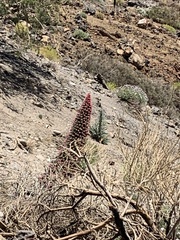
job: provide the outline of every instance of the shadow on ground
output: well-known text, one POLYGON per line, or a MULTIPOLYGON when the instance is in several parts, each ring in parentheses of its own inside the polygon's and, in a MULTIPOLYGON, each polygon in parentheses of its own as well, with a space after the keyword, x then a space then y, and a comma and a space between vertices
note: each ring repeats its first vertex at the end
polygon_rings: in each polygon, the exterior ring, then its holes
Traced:
POLYGON ((7 44, 4 40, 0 40, 0 89, 7 95, 12 95, 19 94, 23 92, 30 93, 34 95, 39 96, 43 94, 48 92, 48 91, 47 87, 42 83, 43 78, 47 80, 53 77, 52 76, 47 70, 43 70, 42 67, 38 66, 36 62, 35 61, 33 62, 28 60, 24 57, 22 56, 21 52, 15 49, 11 45, 7 44))

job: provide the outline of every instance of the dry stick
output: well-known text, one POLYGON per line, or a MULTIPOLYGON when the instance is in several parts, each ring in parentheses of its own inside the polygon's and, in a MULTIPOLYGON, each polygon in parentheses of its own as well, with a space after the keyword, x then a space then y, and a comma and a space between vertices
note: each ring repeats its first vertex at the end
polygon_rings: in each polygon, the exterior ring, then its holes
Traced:
POLYGON ((73 206, 62 207, 58 208, 52 208, 52 209, 50 208, 46 205, 39 202, 38 204, 48 209, 49 210, 45 212, 40 215, 37 221, 38 223, 40 219, 45 215, 51 212, 58 211, 68 210, 72 210, 87 196, 85 193, 73 206))
POLYGON ((91 176, 96 183, 103 191, 109 200, 112 205, 108 208, 112 211, 114 218, 114 220, 119 231, 119 233, 122 237, 123 240, 129 240, 129 238, 127 234, 123 223, 123 219, 121 218, 120 218, 117 206, 108 190, 105 187, 97 178, 91 167, 89 162, 85 155, 84 158, 89 171, 91 175, 91 176))
POLYGON ((170 239, 171 237, 171 235, 176 228, 180 223, 180 217, 179 217, 172 228, 167 235, 167 239, 170 239))
POLYGON ((116 206, 115 202, 114 202, 112 197, 111 195, 105 187, 97 178, 94 172, 93 172, 89 162, 86 156, 84 156, 85 161, 89 171, 93 179, 96 183, 103 191, 106 195, 110 202, 113 206, 116 206))
MULTIPOLYGON (((11 237, 16 236, 17 233, 10 232, 12 233, 4 232, 0 232, 0 237, 2 236, 7 237, 11 237)), ((0 239, 1 239, 2 238, 0 238, 0 239)))
POLYGON ((98 225, 88 230, 83 231, 72 234, 69 235, 61 238, 57 238, 56 240, 67 240, 69 239, 78 237, 89 234, 90 233, 93 231, 100 229, 112 220, 112 218, 109 218, 107 219, 103 222, 99 223, 98 225))
MULTIPOLYGON (((135 209, 135 213, 134 211, 133 213, 139 214, 144 220, 151 229, 156 232, 157 230, 155 226, 153 221, 146 211, 138 206, 134 200, 132 200, 129 202, 131 206, 135 209)), ((102 196, 104 196, 101 193, 93 190, 89 190, 85 189, 81 194, 85 194, 86 193, 87 195, 102 196)), ((114 198, 118 200, 120 200, 127 203, 129 200, 130 199, 124 196, 120 196, 117 194, 111 194, 112 198, 114 198)), ((125 214, 125 215, 129 215, 127 214, 129 213, 125 214)), ((79 194, 78 196, 80 196, 79 194)))

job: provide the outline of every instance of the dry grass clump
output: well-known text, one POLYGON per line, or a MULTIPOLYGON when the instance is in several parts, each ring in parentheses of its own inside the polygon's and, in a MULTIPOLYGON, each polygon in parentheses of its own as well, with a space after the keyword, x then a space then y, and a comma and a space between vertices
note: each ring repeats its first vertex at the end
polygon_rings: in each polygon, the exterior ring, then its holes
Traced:
POLYGON ((151 220, 153 225, 152 226, 161 231, 163 235, 167 237, 167 239, 178 239, 180 232, 178 225, 180 218, 179 214, 180 208, 180 142, 179 140, 172 142, 173 140, 163 136, 164 134, 157 130, 158 129, 153 130, 154 126, 149 126, 142 133, 134 149, 130 150, 124 151, 125 169, 124 179, 125 187, 125 191, 128 196, 136 202, 137 206, 140 206, 146 209, 146 212, 151 220))
POLYGON ((137 142, 133 148, 121 148, 124 157, 124 161, 120 163, 122 168, 118 169, 105 164, 108 157, 98 147, 100 159, 94 160, 94 148, 96 148, 92 143, 85 146, 86 154, 79 153, 79 161, 83 161, 84 166, 71 178, 58 177, 51 188, 40 187, 37 180, 32 178, 32 173, 27 174, 22 170, 22 174, 18 173, 16 179, 7 182, 3 179, 4 184, 6 184, 0 205, 0 210, 4 215, 3 219, 0 219, 0 235, 5 236, 17 236, 20 230, 30 231, 34 233, 34 238, 61 240, 72 239, 122 239, 127 240, 136 239, 156 239, 163 240, 171 239, 175 240, 178 239, 178 224, 180 220, 179 211, 180 204, 179 200, 180 164, 179 142, 174 143, 167 141, 158 131, 152 131, 150 127, 146 127, 142 132, 137 142))

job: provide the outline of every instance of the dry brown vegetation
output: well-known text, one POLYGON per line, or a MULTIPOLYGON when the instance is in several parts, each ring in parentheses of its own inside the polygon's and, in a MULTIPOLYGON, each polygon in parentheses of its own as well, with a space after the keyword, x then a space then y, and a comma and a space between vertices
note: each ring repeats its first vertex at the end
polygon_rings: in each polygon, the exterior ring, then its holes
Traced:
POLYGON ((8 171, 12 173, 1 177, 1 201, 0 208, 4 216, 0 221, 0 227, 1 235, 7 237, 14 237, 21 233, 21 230, 26 230, 25 234, 33 234, 34 238, 43 239, 63 240, 68 239, 123 239, 127 240, 134 239, 178 239, 180 230, 179 227, 180 194, 179 190, 180 174, 180 161, 179 142, 172 143, 169 139, 165 139, 158 130, 152 130, 152 126, 146 125, 143 130, 133 148, 120 147, 123 156, 123 160, 120 164, 121 168, 118 169, 102 164, 107 156, 99 149, 98 155, 94 148, 98 148, 94 144, 87 143, 83 153, 78 153, 80 165, 81 166, 75 176, 69 179, 65 179, 59 175, 54 183, 53 187, 49 189, 39 186, 38 178, 30 171, 26 169, 20 173, 8 171))

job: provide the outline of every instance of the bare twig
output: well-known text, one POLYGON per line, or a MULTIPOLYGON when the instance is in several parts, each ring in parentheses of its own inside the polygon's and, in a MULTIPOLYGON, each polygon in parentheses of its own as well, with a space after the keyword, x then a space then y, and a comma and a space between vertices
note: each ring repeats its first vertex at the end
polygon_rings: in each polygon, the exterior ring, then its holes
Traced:
POLYGON ((175 223, 172 228, 167 235, 167 239, 170 239, 172 234, 176 228, 180 223, 180 216, 175 223))
POLYGON ((111 195, 105 187, 97 178, 91 167, 89 162, 86 156, 84 156, 85 162, 91 175, 93 179, 96 183, 103 191, 109 200, 112 205, 115 206, 116 206, 116 204, 113 199, 111 195))
POLYGON ((69 235, 61 238, 57 238, 56 240, 66 240, 71 239, 75 237, 79 237, 85 235, 86 235, 96 230, 99 230, 100 229, 110 222, 111 222, 112 218, 109 218, 104 221, 100 223, 96 226, 88 230, 86 230, 72 234, 69 235))

